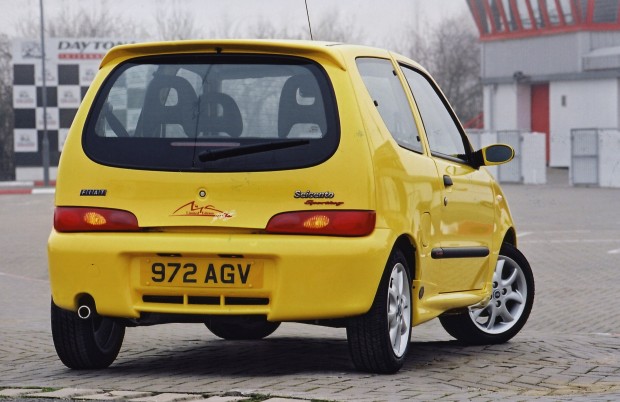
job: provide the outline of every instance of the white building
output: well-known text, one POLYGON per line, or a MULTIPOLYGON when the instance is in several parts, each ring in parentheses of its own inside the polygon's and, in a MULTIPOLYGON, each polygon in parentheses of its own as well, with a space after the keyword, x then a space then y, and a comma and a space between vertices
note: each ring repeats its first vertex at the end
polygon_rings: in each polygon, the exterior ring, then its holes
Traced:
POLYGON ((484 91, 484 128, 489 131, 518 130, 542 132, 547 136, 547 164, 557 167, 569 167, 571 162, 570 131, 575 128, 620 128, 620 0, 466 0, 479 30, 482 49, 482 69, 481 74, 484 91))

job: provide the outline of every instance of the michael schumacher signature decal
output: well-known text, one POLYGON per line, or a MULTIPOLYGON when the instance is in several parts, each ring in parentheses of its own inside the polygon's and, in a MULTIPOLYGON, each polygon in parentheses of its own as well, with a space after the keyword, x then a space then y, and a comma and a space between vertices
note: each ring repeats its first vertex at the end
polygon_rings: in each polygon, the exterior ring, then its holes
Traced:
POLYGON ((180 207, 172 213, 172 216, 189 216, 212 217, 213 221, 220 220, 227 220, 235 217, 236 213, 234 210, 228 211, 219 210, 212 205, 202 206, 197 205, 195 201, 192 201, 180 207))

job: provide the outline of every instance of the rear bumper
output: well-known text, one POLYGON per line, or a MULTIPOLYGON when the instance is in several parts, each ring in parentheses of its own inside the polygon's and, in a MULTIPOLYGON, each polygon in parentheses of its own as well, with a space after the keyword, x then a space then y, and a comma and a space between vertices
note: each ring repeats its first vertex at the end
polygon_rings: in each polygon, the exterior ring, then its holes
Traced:
POLYGON ((138 319, 142 313, 184 314, 204 315, 209 314, 230 315, 265 314, 270 321, 289 321, 340 318, 362 314, 369 310, 393 243, 389 229, 376 229, 370 236, 353 238, 256 234, 109 233, 51 233, 48 246, 50 281, 53 300, 61 308, 76 310, 79 298, 87 293, 94 299, 97 311, 100 315, 138 319), (254 287, 223 287, 218 285, 163 287, 145 283, 140 273, 144 261, 154 258, 179 258, 183 258, 208 260, 243 256, 244 260, 261 261, 263 268, 262 283, 254 287))

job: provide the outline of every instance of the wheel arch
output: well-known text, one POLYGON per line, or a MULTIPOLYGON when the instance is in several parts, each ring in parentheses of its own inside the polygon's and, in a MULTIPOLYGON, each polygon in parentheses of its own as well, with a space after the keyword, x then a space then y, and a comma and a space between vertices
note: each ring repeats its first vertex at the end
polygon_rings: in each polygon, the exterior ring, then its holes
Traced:
POLYGON ((517 238, 515 229, 513 227, 509 227, 503 239, 502 245, 506 243, 513 245, 511 246, 517 247, 517 238))
POLYGON ((403 254, 407 264, 407 270, 411 280, 415 280, 416 268, 416 248, 411 237, 406 234, 401 234, 394 242, 392 247, 384 263, 383 271, 376 285, 377 286, 374 294, 372 303, 369 307, 370 310, 374 304, 375 304, 381 283, 384 277, 388 274, 387 265, 391 257, 396 250, 400 250, 403 254))
POLYGON ((406 264, 406 275, 410 276, 415 270, 415 247, 409 236, 403 234, 396 239, 390 252, 370 310, 364 314, 349 319, 347 325, 347 336, 350 354, 356 368, 366 372, 391 374, 396 372, 403 366, 409 349, 413 317, 412 313, 413 295, 412 289, 405 286, 392 285, 395 275, 400 276, 404 275, 402 268, 406 264), (389 328, 400 328, 402 331, 393 331, 389 328), (408 319, 405 311, 410 313, 408 319))
POLYGON ((416 248, 412 239, 404 234, 395 240, 394 246, 392 250, 399 249, 403 252, 408 264, 409 273, 412 280, 416 279, 416 248))

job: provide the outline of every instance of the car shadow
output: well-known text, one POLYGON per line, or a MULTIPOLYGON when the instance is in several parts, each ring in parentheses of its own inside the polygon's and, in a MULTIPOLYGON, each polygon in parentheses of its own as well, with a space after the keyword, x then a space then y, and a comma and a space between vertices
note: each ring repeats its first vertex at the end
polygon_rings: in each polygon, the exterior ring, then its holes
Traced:
MULTIPOLYGON (((125 353, 122 350, 117 361, 109 369, 118 374, 131 374, 156 373, 178 376, 210 375, 225 376, 247 375, 256 377, 317 372, 332 373, 358 373, 351 360, 346 339, 329 339, 274 336, 263 340, 253 341, 232 341, 208 339, 184 341, 186 345, 140 351, 136 350, 125 353)), ((409 371, 428 367, 438 363, 444 364, 452 359, 458 359, 458 355, 475 353, 473 349, 481 347, 466 347, 455 341, 442 341, 438 342, 411 342, 409 354, 402 371, 409 371)))

